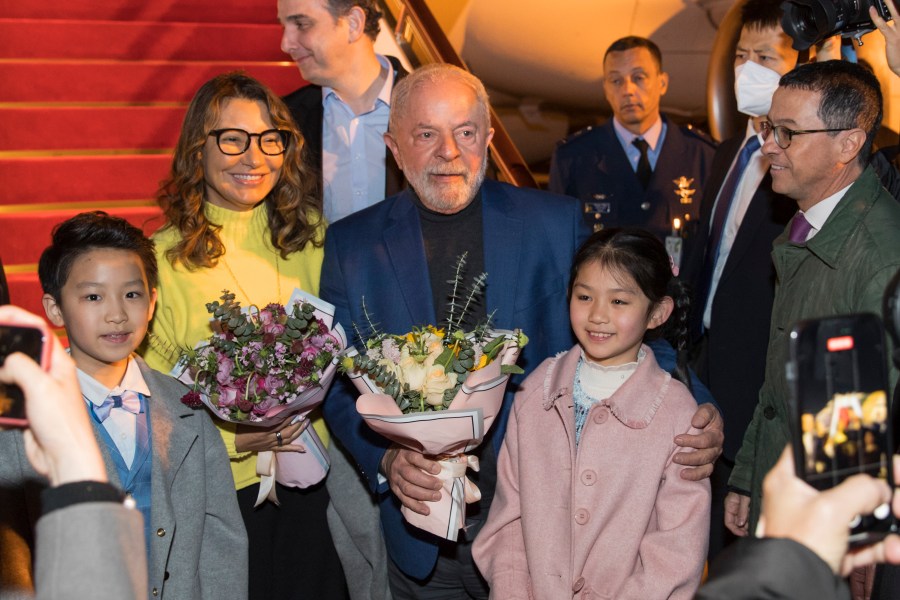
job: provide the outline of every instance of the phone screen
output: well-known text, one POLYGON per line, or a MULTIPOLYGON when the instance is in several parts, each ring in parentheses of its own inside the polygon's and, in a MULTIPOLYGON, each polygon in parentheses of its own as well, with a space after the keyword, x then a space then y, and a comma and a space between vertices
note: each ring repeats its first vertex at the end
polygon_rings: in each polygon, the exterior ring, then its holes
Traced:
MULTIPOLYGON (((792 365, 794 369, 795 459, 798 475, 815 488, 823 490, 833 487, 852 475, 863 473, 886 480, 892 485, 891 460, 892 438, 889 413, 890 397, 888 393, 884 335, 880 319, 872 314, 833 317, 801 322, 791 333, 792 365)), ((855 531, 860 539, 870 540, 866 532, 890 527, 892 521, 883 510, 874 517, 861 518, 855 531)))
MULTIPOLYGON (((44 343, 44 332, 36 328, 0 325, 0 365, 4 364, 7 356, 14 352, 21 352, 32 358, 39 364, 41 363, 44 343)), ((25 416, 24 396, 21 389, 16 385, 0 383, 0 420, 12 422, 20 421, 24 422, 25 416)))

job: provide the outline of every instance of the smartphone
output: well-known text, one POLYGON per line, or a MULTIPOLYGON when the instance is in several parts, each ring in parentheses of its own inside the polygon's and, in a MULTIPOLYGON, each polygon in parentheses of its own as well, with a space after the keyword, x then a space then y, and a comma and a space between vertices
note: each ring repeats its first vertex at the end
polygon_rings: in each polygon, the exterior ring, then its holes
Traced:
MULTIPOLYGON (((794 457, 797 475, 815 488, 823 490, 833 487, 854 474, 863 473, 885 480, 894 489, 891 457, 894 448, 890 414, 890 400, 884 331, 880 318, 873 314, 854 314, 802 321, 795 325, 790 334, 790 361, 787 367, 787 378, 792 391, 790 411, 794 457)), ((858 516, 851 525, 850 543, 856 546, 871 543, 898 529, 888 503, 877 508, 872 515, 858 516)))
MULTIPOLYGON (((22 352, 31 358, 45 369, 48 367, 50 346, 48 337, 50 334, 46 328, 4 324, 0 323, 0 365, 4 364, 7 356, 15 352, 22 352)), ((19 426, 26 426, 25 401, 22 391, 17 385, 0 383, 0 425, 19 426)))

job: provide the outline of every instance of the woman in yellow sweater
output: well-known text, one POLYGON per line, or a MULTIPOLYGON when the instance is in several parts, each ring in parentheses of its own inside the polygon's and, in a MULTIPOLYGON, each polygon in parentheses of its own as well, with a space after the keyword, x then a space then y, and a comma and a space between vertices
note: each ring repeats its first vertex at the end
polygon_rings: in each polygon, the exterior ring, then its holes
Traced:
MULTIPOLYGON (((301 161, 303 141, 285 104, 257 80, 237 72, 218 76, 202 86, 188 107, 169 176, 157 196, 168 222, 154 237, 160 272, 158 298, 146 358, 152 367, 168 372, 178 355, 170 349, 188 348, 211 335, 210 318, 204 304, 218 298, 227 288, 243 306, 287 302, 295 286, 315 295, 318 291, 324 229, 320 203, 311 191, 315 179, 301 161)), ((287 488, 276 483, 280 506, 267 502, 254 509, 260 481, 256 471, 257 452, 289 450, 288 442, 299 436, 301 424, 285 423, 269 429, 242 427, 216 420, 232 462, 234 480, 250 543, 250 600, 317 598, 345 598, 344 578, 324 516, 329 498, 323 482, 306 489, 287 488)), ((319 416, 312 421, 323 443, 328 440, 323 420, 319 416)), ((228 561, 228 548, 213 548, 208 551, 219 553, 228 561)))

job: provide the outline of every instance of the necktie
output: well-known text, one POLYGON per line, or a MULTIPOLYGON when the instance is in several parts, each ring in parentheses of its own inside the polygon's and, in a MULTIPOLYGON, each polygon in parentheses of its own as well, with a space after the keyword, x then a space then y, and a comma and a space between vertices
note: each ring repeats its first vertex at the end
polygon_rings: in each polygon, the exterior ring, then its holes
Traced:
MULTIPOLYGON (((713 275, 718 257, 726 220, 735 196, 740 180, 752 156, 761 146, 758 136, 754 135, 746 141, 739 154, 733 169, 729 172, 721 189, 714 211, 698 288, 695 298, 699 307, 705 307, 711 287, 713 275)), ((702 324, 697 327, 702 328, 702 324)))
POLYGON ((92 409, 97 419, 102 423, 109 417, 110 411, 114 408, 121 408, 134 414, 138 414, 142 412, 141 404, 142 394, 130 390, 122 393, 122 395, 109 395, 100 406, 91 403, 92 409))
POLYGON ((760 148, 759 138, 755 135, 748 139, 741 150, 734 168, 728 175, 720 193, 713 217, 708 246, 708 256, 711 255, 713 266, 717 257, 726 219, 735 196, 739 182, 751 158, 752 154, 760 148))
POLYGON ((812 228, 812 226, 801 212, 798 211, 792 221, 789 236, 789 240, 794 243, 801 244, 805 243, 808 235, 812 228))
POLYGON ((636 174, 643 188, 647 188, 652 175, 652 171, 648 154, 649 145, 647 141, 641 138, 636 138, 631 142, 641 152, 637 166, 636 174))

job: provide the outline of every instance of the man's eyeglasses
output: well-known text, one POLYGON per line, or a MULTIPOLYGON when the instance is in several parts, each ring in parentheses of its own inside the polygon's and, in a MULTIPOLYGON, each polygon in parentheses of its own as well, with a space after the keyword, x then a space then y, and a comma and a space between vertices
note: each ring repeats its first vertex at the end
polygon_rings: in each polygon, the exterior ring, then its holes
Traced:
POLYGON ((217 145, 221 152, 227 155, 241 155, 249 149, 252 137, 257 137, 258 146, 264 154, 274 156, 283 154, 287 149, 291 135, 290 131, 275 129, 266 130, 260 133, 249 133, 241 129, 220 129, 209 132, 208 136, 215 136, 217 145))
POLYGON ((770 121, 763 121, 761 125, 761 135, 764 141, 767 139, 770 133, 773 133, 775 142, 781 149, 787 149, 791 145, 792 137, 798 135, 827 132, 827 133, 845 131, 852 129, 850 128, 823 129, 809 130, 793 130, 783 126, 774 126, 770 121))

